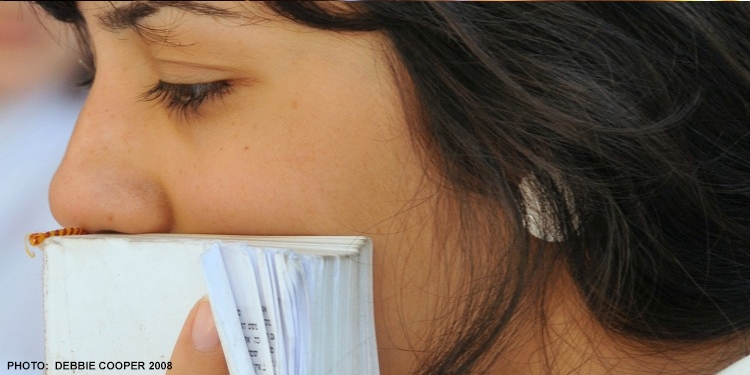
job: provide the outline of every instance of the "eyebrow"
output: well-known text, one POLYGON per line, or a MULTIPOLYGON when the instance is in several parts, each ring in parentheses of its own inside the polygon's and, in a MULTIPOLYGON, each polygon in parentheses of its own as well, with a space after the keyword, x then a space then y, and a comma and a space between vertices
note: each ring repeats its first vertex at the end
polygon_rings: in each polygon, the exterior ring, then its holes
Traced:
POLYGON ((228 17, 239 17, 239 14, 228 10, 213 6, 205 2, 183 1, 132 1, 123 6, 114 6, 113 9, 97 16, 97 22, 105 29, 115 32, 130 28, 138 28, 141 20, 157 13, 163 8, 167 7, 180 9, 198 15, 204 15, 228 17))

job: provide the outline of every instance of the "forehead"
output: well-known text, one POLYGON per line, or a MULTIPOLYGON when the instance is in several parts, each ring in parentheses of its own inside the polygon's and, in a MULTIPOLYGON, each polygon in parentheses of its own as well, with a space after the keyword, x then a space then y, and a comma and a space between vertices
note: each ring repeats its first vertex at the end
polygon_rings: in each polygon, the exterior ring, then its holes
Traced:
POLYGON ((136 28, 143 22, 156 16, 177 11, 181 14, 186 13, 201 16, 206 16, 215 18, 241 20, 245 22, 249 19, 258 20, 262 18, 267 19, 273 15, 267 9, 257 2, 220 2, 176 1, 172 2, 162 1, 125 1, 109 2, 102 1, 98 2, 79 2, 77 6, 89 23, 95 22, 102 28, 115 32, 130 28, 136 28))

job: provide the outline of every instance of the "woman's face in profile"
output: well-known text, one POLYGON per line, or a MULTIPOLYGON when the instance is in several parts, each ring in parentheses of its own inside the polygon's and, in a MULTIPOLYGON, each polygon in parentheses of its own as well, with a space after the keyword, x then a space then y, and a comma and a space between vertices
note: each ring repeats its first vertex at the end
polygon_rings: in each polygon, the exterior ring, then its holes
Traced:
POLYGON ((279 235, 326 234, 375 234, 393 230, 393 219, 418 192, 422 171, 412 145, 382 38, 375 33, 343 34, 307 28, 278 17, 256 4, 210 3, 235 16, 209 15, 165 5, 136 9, 134 3, 82 2, 80 6, 88 27, 96 68, 95 80, 64 159, 51 185, 51 202, 54 215, 63 226, 82 226, 90 231, 219 233, 279 235), (129 24, 136 13, 149 14, 137 20, 141 33, 129 24))
POLYGON ((381 362, 405 367, 394 372, 406 372, 414 353, 402 350, 410 344, 406 331, 426 332, 436 310, 428 299, 441 293, 429 274, 435 252, 431 252, 434 185, 426 178, 401 105, 402 96, 395 81, 385 39, 377 33, 337 33, 308 28, 279 17, 253 2, 162 3, 134 2, 79 2, 88 30, 97 73, 67 151, 51 185, 50 200, 54 217, 65 227, 83 227, 90 232, 107 231, 130 233, 159 232, 263 235, 367 235, 373 239, 377 326, 381 362), (205 3, 229 15, 206 15, 205 3), (199 4, 197 8, 177 9, 181 5, 199 4), (136 17, 139 29, 129 25, 136 17))

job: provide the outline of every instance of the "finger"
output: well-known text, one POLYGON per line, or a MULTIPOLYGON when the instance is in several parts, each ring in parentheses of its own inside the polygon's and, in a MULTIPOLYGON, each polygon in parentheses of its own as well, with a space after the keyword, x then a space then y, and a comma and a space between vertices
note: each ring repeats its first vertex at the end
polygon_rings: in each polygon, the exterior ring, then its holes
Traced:
POLYGON ((208 298, 204 297, 196 303, 187 318, 174 349, 171 360, 171 369, 167 371, 167 375, 228 375, 227 367, 215 326, 208 298))

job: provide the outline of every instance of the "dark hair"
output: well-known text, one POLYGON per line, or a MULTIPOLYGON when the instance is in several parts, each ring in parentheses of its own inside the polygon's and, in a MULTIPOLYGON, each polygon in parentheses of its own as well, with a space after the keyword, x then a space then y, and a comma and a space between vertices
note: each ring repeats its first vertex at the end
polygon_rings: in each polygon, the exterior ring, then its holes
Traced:
MULTIPOLYGON (((700 343, 745 332, 750 325, 750 61, 750 6, 741 4, 548 3, 357 2, 343 9, 312 2, 277 2, 268 6, 287 18, 317 28, 345 31, 380 31, 387 35, 418 103, 413 132, 416 143, 426 152, 445 189, 452 215, 458 217, 459 249, 445 249, 469 260, 471 282, 457 309, 467 322, 449 325, 450 341, 444 333, 423 361, 421 374, 467 373, 489 364, 488 352, 510 332, 509 325, 528 295, 545 292, 540 284, 555 265, 567 269, 592 313, 604 327, 620 335, 654 345, 678 342, 700 343), (525 228, 530 205, 519 186, 524 179, 531 180, 545 212, 543 229, 558 236, 562 241, 540 245, 525 228)), ((73 2, 38 2, 61 21, 81 22, 73 2)))

